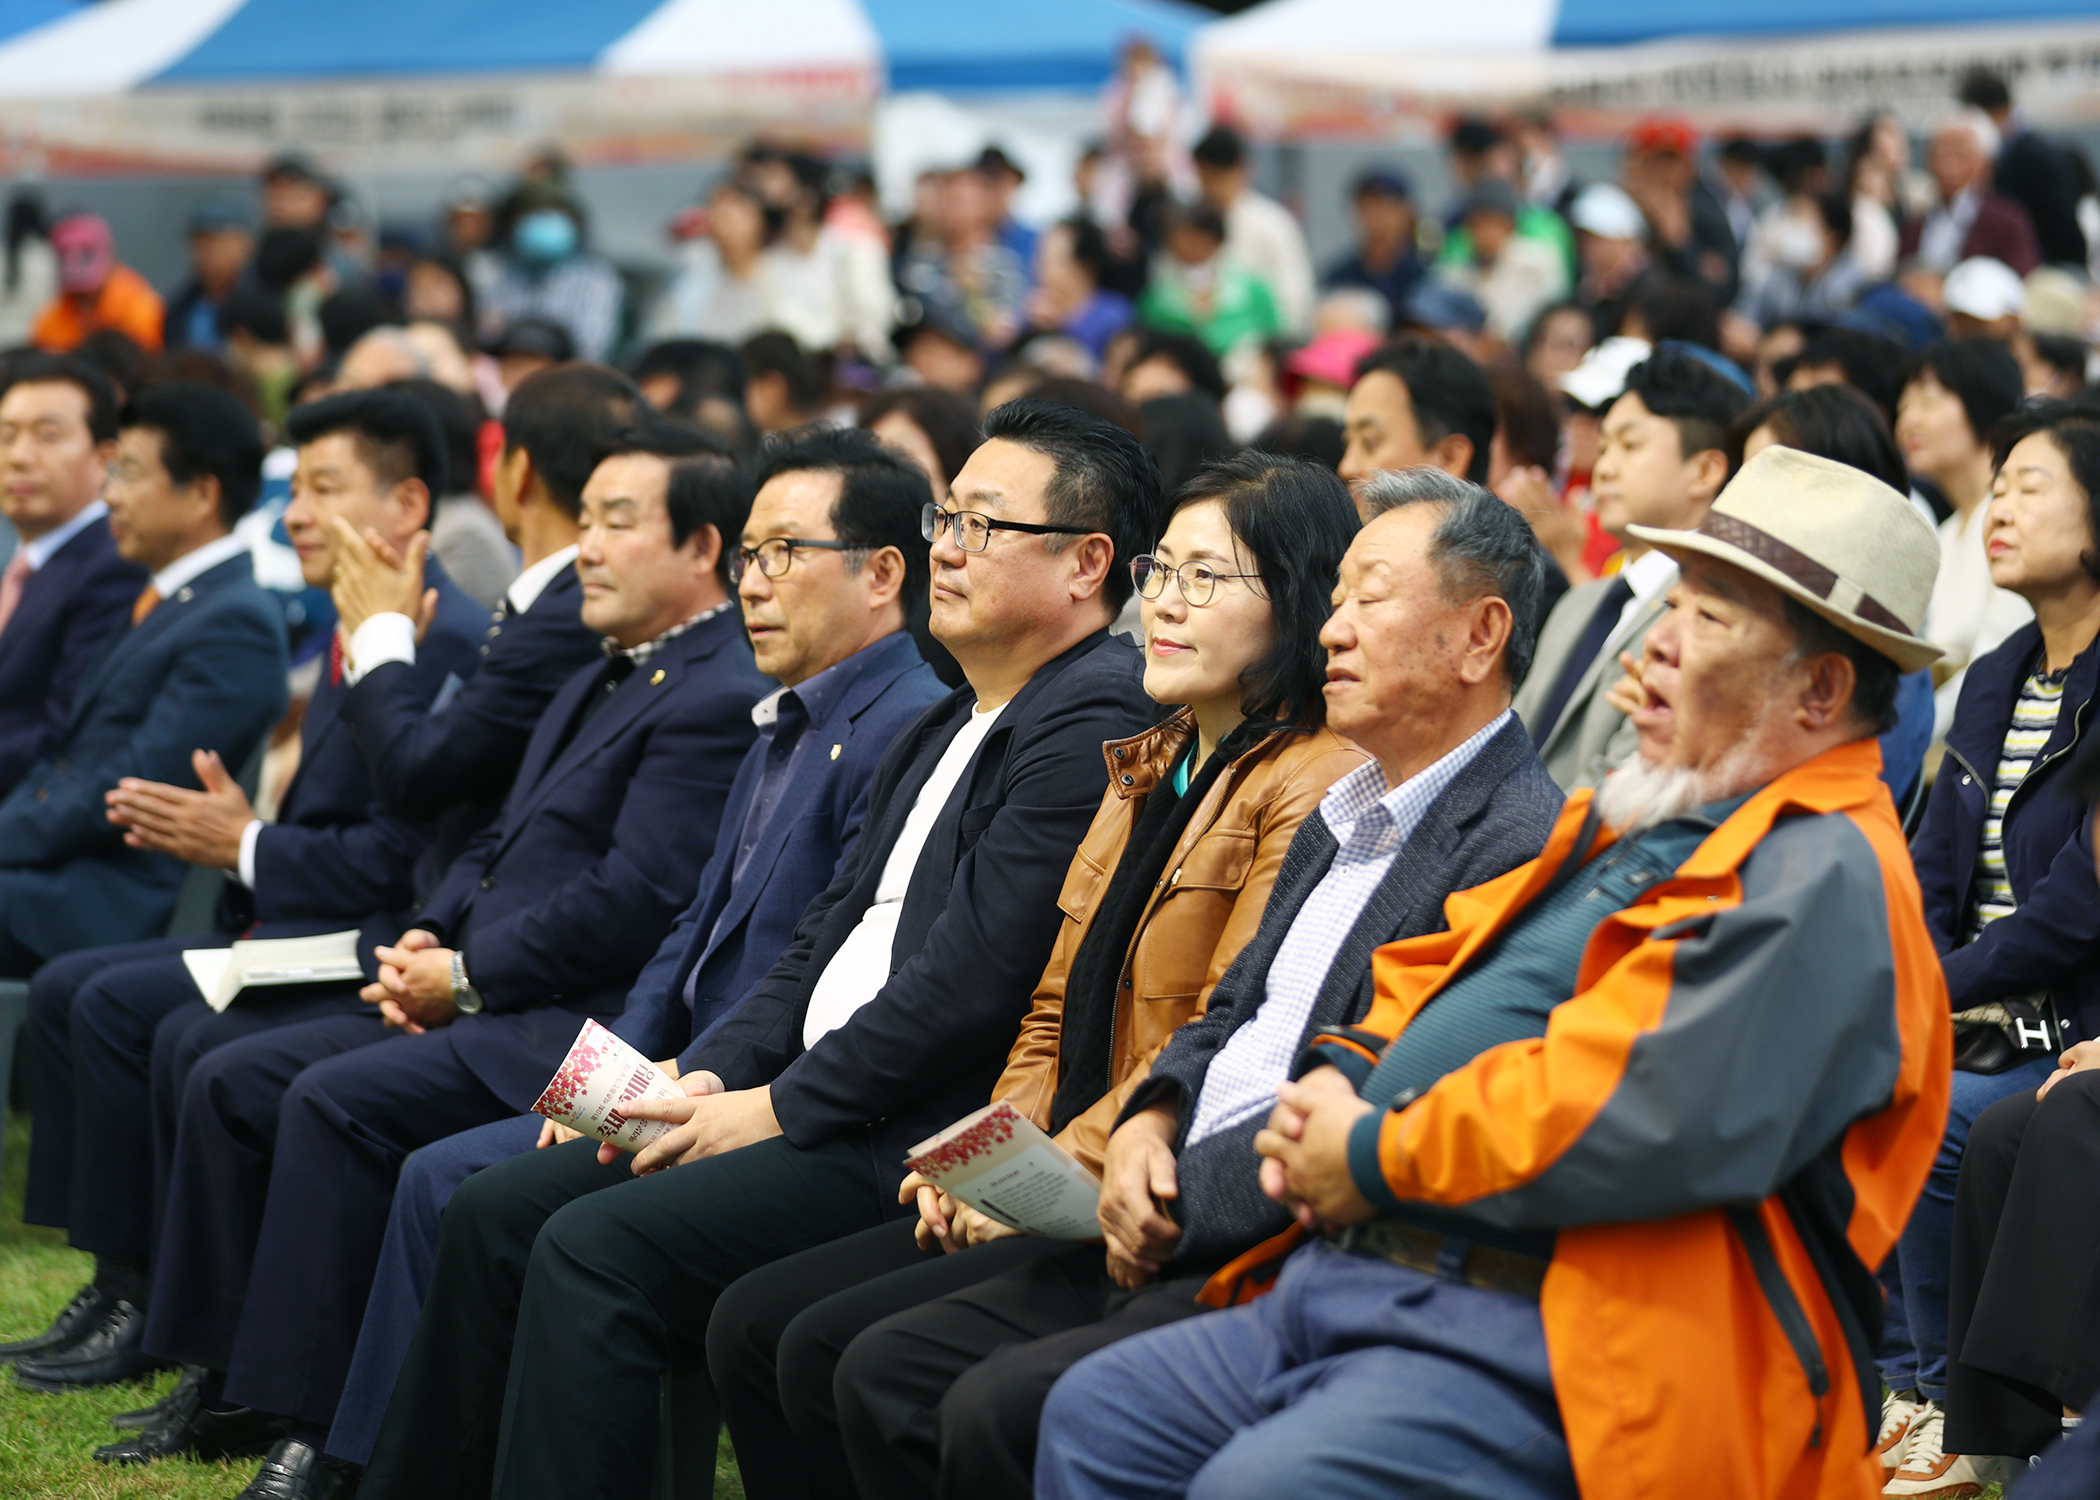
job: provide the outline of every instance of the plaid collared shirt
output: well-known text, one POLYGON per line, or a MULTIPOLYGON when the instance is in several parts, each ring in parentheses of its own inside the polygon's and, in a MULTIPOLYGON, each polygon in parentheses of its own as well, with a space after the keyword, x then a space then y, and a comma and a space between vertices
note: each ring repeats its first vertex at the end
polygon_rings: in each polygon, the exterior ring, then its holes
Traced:
POLYGON ((638 668, 672 640, 731 607, 730 602, 725 602, 700 613, 666 630, 657 636, 632 648, 623 649, 612 637, 601 637, 601 648, 608 659, 624 655, 638 668))
POLYGON ((1266 977, 1264 999, 1253 1017, 1234 1032, 1206 1070, 1187 1140, 1188 1147, 1274 1106, 1276 1086, 1286 1079, 1327 976, 1356 922, 1426 812, 1511 716, 1508 709, 1454 750, 1397 787, 1388 789, 1383 769, 1374 761, 1334 783, 1316 811, 1338 846, 1329 869, 1307 897, 1279 947, 1266 977))

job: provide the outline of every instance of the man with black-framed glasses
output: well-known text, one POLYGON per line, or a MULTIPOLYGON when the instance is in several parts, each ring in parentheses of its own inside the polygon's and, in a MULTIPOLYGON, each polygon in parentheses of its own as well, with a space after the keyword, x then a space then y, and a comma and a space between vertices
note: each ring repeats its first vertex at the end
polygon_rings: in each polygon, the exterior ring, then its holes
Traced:
MULTIPOLYGON (((899 734, 875 776, 858 845, 829 887, 802 910, 793 940, 769 973, 682 1060, 687 1095, 652 1112, 676 1127, 631 1162, 582 1140, 493 1166, 465 1182, 445 1210, 428 1299, 363 1482, 367 1500, 426 1495, 630 1494, 647 1490, 656 1451, 657 1381, 671 1364, 695 1361, 716 1295, 738 1276, 796 1250, 897 1217, 896 1190, 908 1146, 983 1102, 1000 1070, 1063 918, 1056 901, 1072 853, 1100 802, 1103 745, 1152 721, 1137 652, 1107 629, 1130 587, 1127 563, 1160 524, 1157 467, 1129 433, 1074 408, 1023 399, 993 411, 981 446, 951 484, 954 507, 987 519, 983 550, 964 550, 950 521, 931 545, 930 627, 968 679, 899 734), (505 1381, 510 1366, 561 1376, 505 1381)), ((791 547, 774 589, 832 561, 828 549, 791 547)), ((751 603, 766 569, 747 565, 739 583, 754 621, 768 617, 751 603)), ((779 536, 825 539, 812 522, 779 536)), ((745 538, 761 562, 767 538, 745 538)))

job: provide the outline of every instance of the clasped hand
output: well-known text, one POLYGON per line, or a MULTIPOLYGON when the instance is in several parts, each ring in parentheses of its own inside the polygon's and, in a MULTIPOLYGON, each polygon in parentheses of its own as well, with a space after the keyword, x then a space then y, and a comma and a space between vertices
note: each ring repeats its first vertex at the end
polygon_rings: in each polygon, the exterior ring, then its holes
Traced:
POLYGON ((108 821, 126 830, 123 841, 130 847, 165 853, 194 864, 229 870, 238 868, 243 833, 255 817, 252 806, 215 751, 195 750, 191 761, 202 791, 127 776, 105 795, 108 821))
POLYGON ((915 1227, 915 1239, 922 1251, 938 1244, 946 1253, 1020 1233, 940 1190, 921 1174, 913 1171, 904 1178, 897 1193, 900 1204, 916 1203, 921 1217, 915 1227))
POLYGON ((2043 1081, 2037 1091, 2037 1099, 2046 1097, 2050 1090, 2071 1073, 2100 1068, 2100 1041, 2087 1040, 2073 1045, 2060 1056, 2058 1070, 2043 1081))
POLYGON ((345 641, 369 618, 380 613, 400 613, 415 622, 417 641, 425 635, 437 605, 437 591, 424 587, 425 565, 430 543, 428 532, 418 532, 410 539, 404 559, 375 530, 360 531, 340 516, 331 519, 335 565, 330 590, 345 641))
POLYGON ((459 1014, 452 993, 452 950, 442 946, 435 935, 423 929, 413 929, 403 934, 394 946, 379 946, 374 951, 380 967, 378 981, 361 989, 361 999, 377 1005, 387 1026, 415 1036, 450 1024, 459 1014))
POLYGON ((1370 1218, 1375 1210, 1357 1187, 1349 1169, 1348 1144, 1355 1122, 1373 1110, 1339 1070, 1326 1065, 1278 1086, 1278 1102, 1267 1127, 1256 1135, 1253 1148, 1263 1157, 1260 1180, 1265 1194, 1289 1207, 1300 1224, 1309 1230, 1355 1223, 1370 1218))
MULTIPOLYGON (((782 1134, 770 1100, 770 1086, 728 1092, 721 1078, 709 1070, 695 1070, 677 1080, 687 1097, 676 1099, 641 1099, 623 1108, 629 1118, 667 1121, 675 1127, 635 1154, 631 1170, 638 1176, 724 1153, 782 1134)), ((611 1164, 621 1153, 617 1147, 602 1143, 599 1149, 600 1163, 611 1164)))
POLYGON ((1179 1195, 1173 1143, 1178 1130, 1178 1116, 1170 1106, 1156 1105, 1137 1113, 1115 1130, 1106 1146, 1097 1219, 1106 1240, 1107 1269, 1117 1284, 1128 1291, 1152 1282, 1172 1255, 1183 1231, 1164 1206, 1179 1195))

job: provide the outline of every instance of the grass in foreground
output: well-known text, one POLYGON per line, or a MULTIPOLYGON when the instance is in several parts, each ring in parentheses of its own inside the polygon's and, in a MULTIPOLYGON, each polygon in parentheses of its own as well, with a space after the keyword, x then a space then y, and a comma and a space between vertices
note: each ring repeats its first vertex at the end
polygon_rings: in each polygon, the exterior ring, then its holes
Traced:
MULTIPOLYGON (((243 1459, 211 1464, 179 1459, 119 1470, 92 1461, 91 1450, 121 1436, 108 1426, 109 1416, 151 1402, 170 1390, 176 1377, 169 1371, 147 1384, 108 1388, 63 1396, 43 1395, 20 1389, 7 1373, 0 1373, 0 1496, 19 1500, 232 1500, 253 1476, 257 1460, 243 1459)), ((20 1222, 30 1127, 22 1115, 8 1117, 0 1173, 0 1343, 26 1337, 44 1328, 92 1272, 92 1258, 67 1248, 61 1232, 20 1222)), ((717 1463, 716 1500, 743 1500, 743 1492, 725 1435, 717 1463)))

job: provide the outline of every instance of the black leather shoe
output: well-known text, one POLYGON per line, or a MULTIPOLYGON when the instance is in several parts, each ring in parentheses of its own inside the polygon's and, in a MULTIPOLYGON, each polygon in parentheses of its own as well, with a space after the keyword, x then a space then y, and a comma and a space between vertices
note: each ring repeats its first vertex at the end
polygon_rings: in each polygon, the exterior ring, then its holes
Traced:
POLYGON ((209 1371, 199 1364, 183 1366, 182 1375, 170 1392, 154 1405, 118 1414, 110 1418, 110 1425, 120 1431, 130 1431, 144 1428, 174 1411, 186 1400, 193 1408, 209 1371))
POLYGON ((59 1393, 134 1380, 166 1367, 169 1362, 146 1355, 141 1348, 147 1313, 133 1304, 122 1300, 113 1303, 99 1324, 68 1347, 49 1356, 17 1360, 14 1380, 19 1386, 47 1393, 59 1393))
POLYGON ((115 1465, 141 1464, 186 1453, 206 1461, 229 1457, 252 1457, 264 1454, 284 1433, 285 1419, 246 1408, 217 1412, 202 1408, 201 1393, 187 1401, 185 1410, 173 1411, 125 1440, 96 1449, 92 1455, 97 1462, 115 1465))
POLYGON ((361 1468, 326 1455, 312 1445, 286 1437, 274 1444, 257 1474, 235 1500, 352 1500, 361 1478, 361 1468))
POLYGON ((107 1314, 113 1304, 92 1283, 81 1289, 44 1332, 27 1339, 0 1345, 0 1362, 25 1356, 48 1356, 76 1342, 94 1329, 107 1314))

